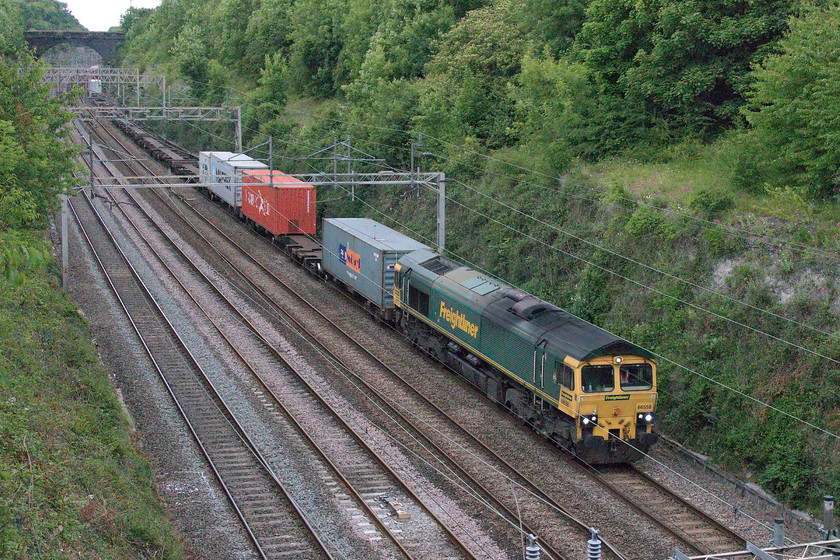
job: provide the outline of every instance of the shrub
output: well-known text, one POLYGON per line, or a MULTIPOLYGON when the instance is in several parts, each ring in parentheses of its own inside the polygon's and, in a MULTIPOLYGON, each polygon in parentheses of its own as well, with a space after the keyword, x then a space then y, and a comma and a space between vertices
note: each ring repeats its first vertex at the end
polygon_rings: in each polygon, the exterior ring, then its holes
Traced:
POLYGON ((639 236, 645 234, 650 234, 661 233, 663 224, 663 218, 661 212, 648 206, 644 206, 635 211, 625 226, 625 230, 632 236, 639 236))
POLYGON ((700 189, 691 193, 688 200, 689 207, 702 217, 709 219, 715 218, 733 206, 734 202, 731 196, 727 193, 716 192, 706 189, 700 189))

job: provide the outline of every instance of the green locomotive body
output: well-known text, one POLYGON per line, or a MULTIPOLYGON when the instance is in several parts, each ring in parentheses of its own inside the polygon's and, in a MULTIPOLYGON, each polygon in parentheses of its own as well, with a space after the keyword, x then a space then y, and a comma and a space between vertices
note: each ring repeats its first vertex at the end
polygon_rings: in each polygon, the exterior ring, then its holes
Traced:
POLYGON ((617 463, 637 460, 657 439, 651 428, 656 403, 655 362, 648 352, 568 313, 558 307, 496 280, 491 280, 471 269, 424 248, 405 255, 397 262, 394 295, 398 324, 414 343, 431 353, 525 421, 590 463, 617 463))

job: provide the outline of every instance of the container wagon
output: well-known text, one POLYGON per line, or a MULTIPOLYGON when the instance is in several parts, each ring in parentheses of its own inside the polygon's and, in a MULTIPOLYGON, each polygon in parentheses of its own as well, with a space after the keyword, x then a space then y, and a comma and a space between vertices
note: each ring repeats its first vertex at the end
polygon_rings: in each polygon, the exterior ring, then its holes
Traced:
POLYGON ((243 154, 237 154, 230 152, 199 152, 199 167, 203 182, 208 184, 208 190, 216 197, 222 200, 233 209, 238 210, 242 207, 242 171, 248 169, 269 169, 266 165, 243 154))

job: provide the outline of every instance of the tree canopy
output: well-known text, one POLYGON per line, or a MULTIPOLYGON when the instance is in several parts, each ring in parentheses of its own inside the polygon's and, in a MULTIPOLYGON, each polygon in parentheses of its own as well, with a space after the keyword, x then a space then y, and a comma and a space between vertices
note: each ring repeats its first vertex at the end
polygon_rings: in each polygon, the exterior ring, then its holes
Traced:
POLYGON ((840 6, 836 4, 820 8, 807 9, 802 15, 791 20, 790 31, 778 46, 779 52, 768 58, 754 73, 754 83, 749 93, 745 114, 752 128, 748 139, 749 157, 761 173, 750 178, 781 187, 790 186, 807 195, 815 197, 837 196, 840 192, 840 153, 837 148, 840 143, 840 44, 837 39, 840 28, 840 6))
POLYGON ((23 19, 23 29, 28 30, 71 30, 81 31, 86 30, 69 11, 66 3, 55 0, 9 0, 17 6, 23 19))
MULTIPOLYGON (((680 142, 709 143, 731 130, 770 129, 770 111, 757 111, 777 92, 766 85, 768 72, 782 62, 760 66, 778 48, 798 1, 792 0, 658 0, 646 3, 627 0, 472 0, 468 2, 449 0, 270 0, 166 0, 155 11, 130 11, 122 23, 129 34, 128 57, 142 66, 156 64, 185 79, 195 97, 214 103, 224 98, 225 89, 248 96, 257 106, 246 111, 254 128, 270 121, 275 128, 284 118, 280 100, 311 99, 332 110, 340 105, 338 128, 359 127, 359 135, 401 160, 406 156, 393 146, 405 143, 411 129, 450 141, 475 143, 487 150, 522 149, 552 160, 557 170, 580 158, 588 160, 623 154, 650 160, 680 142), (750 109, 743 111, 750 90, 750 109), (751 91, 754 80, 763 85, 751 91)), ((797 181, 822 184, 807 193, 816 197, 832 195, 824 176, 832 164, 829 157, 794 143, 787 146, 819 161, 808 167, 815 175, 801 175, 797 181)), ((744 158, 744 170, 771 174, 794 168, 792 161, 760 162, 744 158)), ((800 128, 810 134, 826 134, 815 126, 800 128)))

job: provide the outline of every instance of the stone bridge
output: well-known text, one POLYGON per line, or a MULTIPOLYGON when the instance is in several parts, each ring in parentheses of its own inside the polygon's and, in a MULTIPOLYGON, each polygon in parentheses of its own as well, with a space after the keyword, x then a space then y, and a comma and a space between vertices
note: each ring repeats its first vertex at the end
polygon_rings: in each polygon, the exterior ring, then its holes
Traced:
POLYGON ((99 54, 107 65, 115 65, 119 48, 125 43, 125 34, 121 32, 59 31, 26 31, 25 36, 26 40, 30 47, 34 48, 37 57, 41 56, 53 47, 62 44, 67 44, 71 46, 84 46, 90 48, 99 54))

